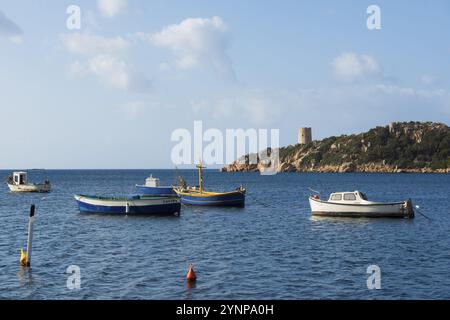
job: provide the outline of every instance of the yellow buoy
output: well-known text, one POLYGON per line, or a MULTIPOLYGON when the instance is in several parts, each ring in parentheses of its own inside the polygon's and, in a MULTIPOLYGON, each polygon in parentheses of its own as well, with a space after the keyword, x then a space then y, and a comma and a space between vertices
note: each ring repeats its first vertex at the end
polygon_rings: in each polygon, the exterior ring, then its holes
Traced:
POLYGON ((27 257, 26 253, 23 249, 19 249, 21 250, 20 263, 23 266, 27 266, 27 257))

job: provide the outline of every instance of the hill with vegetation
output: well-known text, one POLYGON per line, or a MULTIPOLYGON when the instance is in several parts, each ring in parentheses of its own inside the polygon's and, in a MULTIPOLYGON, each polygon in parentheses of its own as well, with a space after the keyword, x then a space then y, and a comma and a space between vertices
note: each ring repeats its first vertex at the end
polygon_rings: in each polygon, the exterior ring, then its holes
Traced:
MULTIPOLYGON (((450 173, 450 129, 446 124, 429 122, 402 122, 374 128, 364 133, 350 135, 334 136, 303 145, 297 144, 278 149, 280 161, 277 165, 277 171, 282 172, 423 172, 450 173)), ((241 171, 262 171, 267 165, 260 161, 256 164, 249 164, 250 155, 246 155, 235 162, 224 167, 222 171, 226 172, 241 171)))

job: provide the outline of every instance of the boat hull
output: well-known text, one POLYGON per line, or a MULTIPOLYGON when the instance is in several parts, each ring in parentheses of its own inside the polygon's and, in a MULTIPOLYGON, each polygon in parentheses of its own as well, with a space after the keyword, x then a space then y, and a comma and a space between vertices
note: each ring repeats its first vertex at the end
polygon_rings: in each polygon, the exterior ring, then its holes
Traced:
POLYGON ((75 199, 77 202, 80 212, 89 213, 127 215, 170 215, 172 214, 179 215, 181 211, 181 203, 179 198, 175 197, 146 197, 142 196, 126 198, 106 198, 77 195, 76 194, 75 199))
POLYGON ((360 204, 347 204, 333 203, 312 198, 309 199, 311 210, 313 216, 345 217, 387 218, 414 218, 414 213, 411 202, 410 200, 404 202, 388 203, 360 204))
POLYGON ((52 186, 48 183, 44 184, 27 184, 17 185, 8 183, 8 186, 11 192, 20 193, 45 193, 50 192, 52 186))
POLYGON ((159 187, 150 187, 142 185, 136 185, 137 193, 141 195, 158 196, 176 196, 176 194, 172 187, 165 186, 159 187))
POLYGON ((245 192, 237 191, 235 192, 231 192, 220 194, 213 194, 194 192, 177 192, 178 196, 180 197, 183 204, 201 206, 207 206, 230 207, 245 207, 245 192))

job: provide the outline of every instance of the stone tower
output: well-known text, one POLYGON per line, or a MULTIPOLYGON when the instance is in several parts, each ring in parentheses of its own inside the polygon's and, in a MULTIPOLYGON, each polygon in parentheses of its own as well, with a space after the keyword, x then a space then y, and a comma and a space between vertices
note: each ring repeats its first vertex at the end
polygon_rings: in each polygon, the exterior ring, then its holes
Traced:
POLYGON ((298 144, 307 144, 311 142, 312 142, 312 132, 311 128, 300 128, 298 131, 298 144))

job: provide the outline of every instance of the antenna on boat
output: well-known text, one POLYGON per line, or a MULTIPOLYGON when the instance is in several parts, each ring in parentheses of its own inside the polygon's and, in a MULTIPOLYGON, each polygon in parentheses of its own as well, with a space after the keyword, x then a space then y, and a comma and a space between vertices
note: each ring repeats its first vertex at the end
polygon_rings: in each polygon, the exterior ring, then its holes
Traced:
POLYGON ((175 187, 179 182, 180 178, 180 176, 178 172, 178 168, 176 165, 174 169, 175 170, 174 175, 174 183, 175 187))

